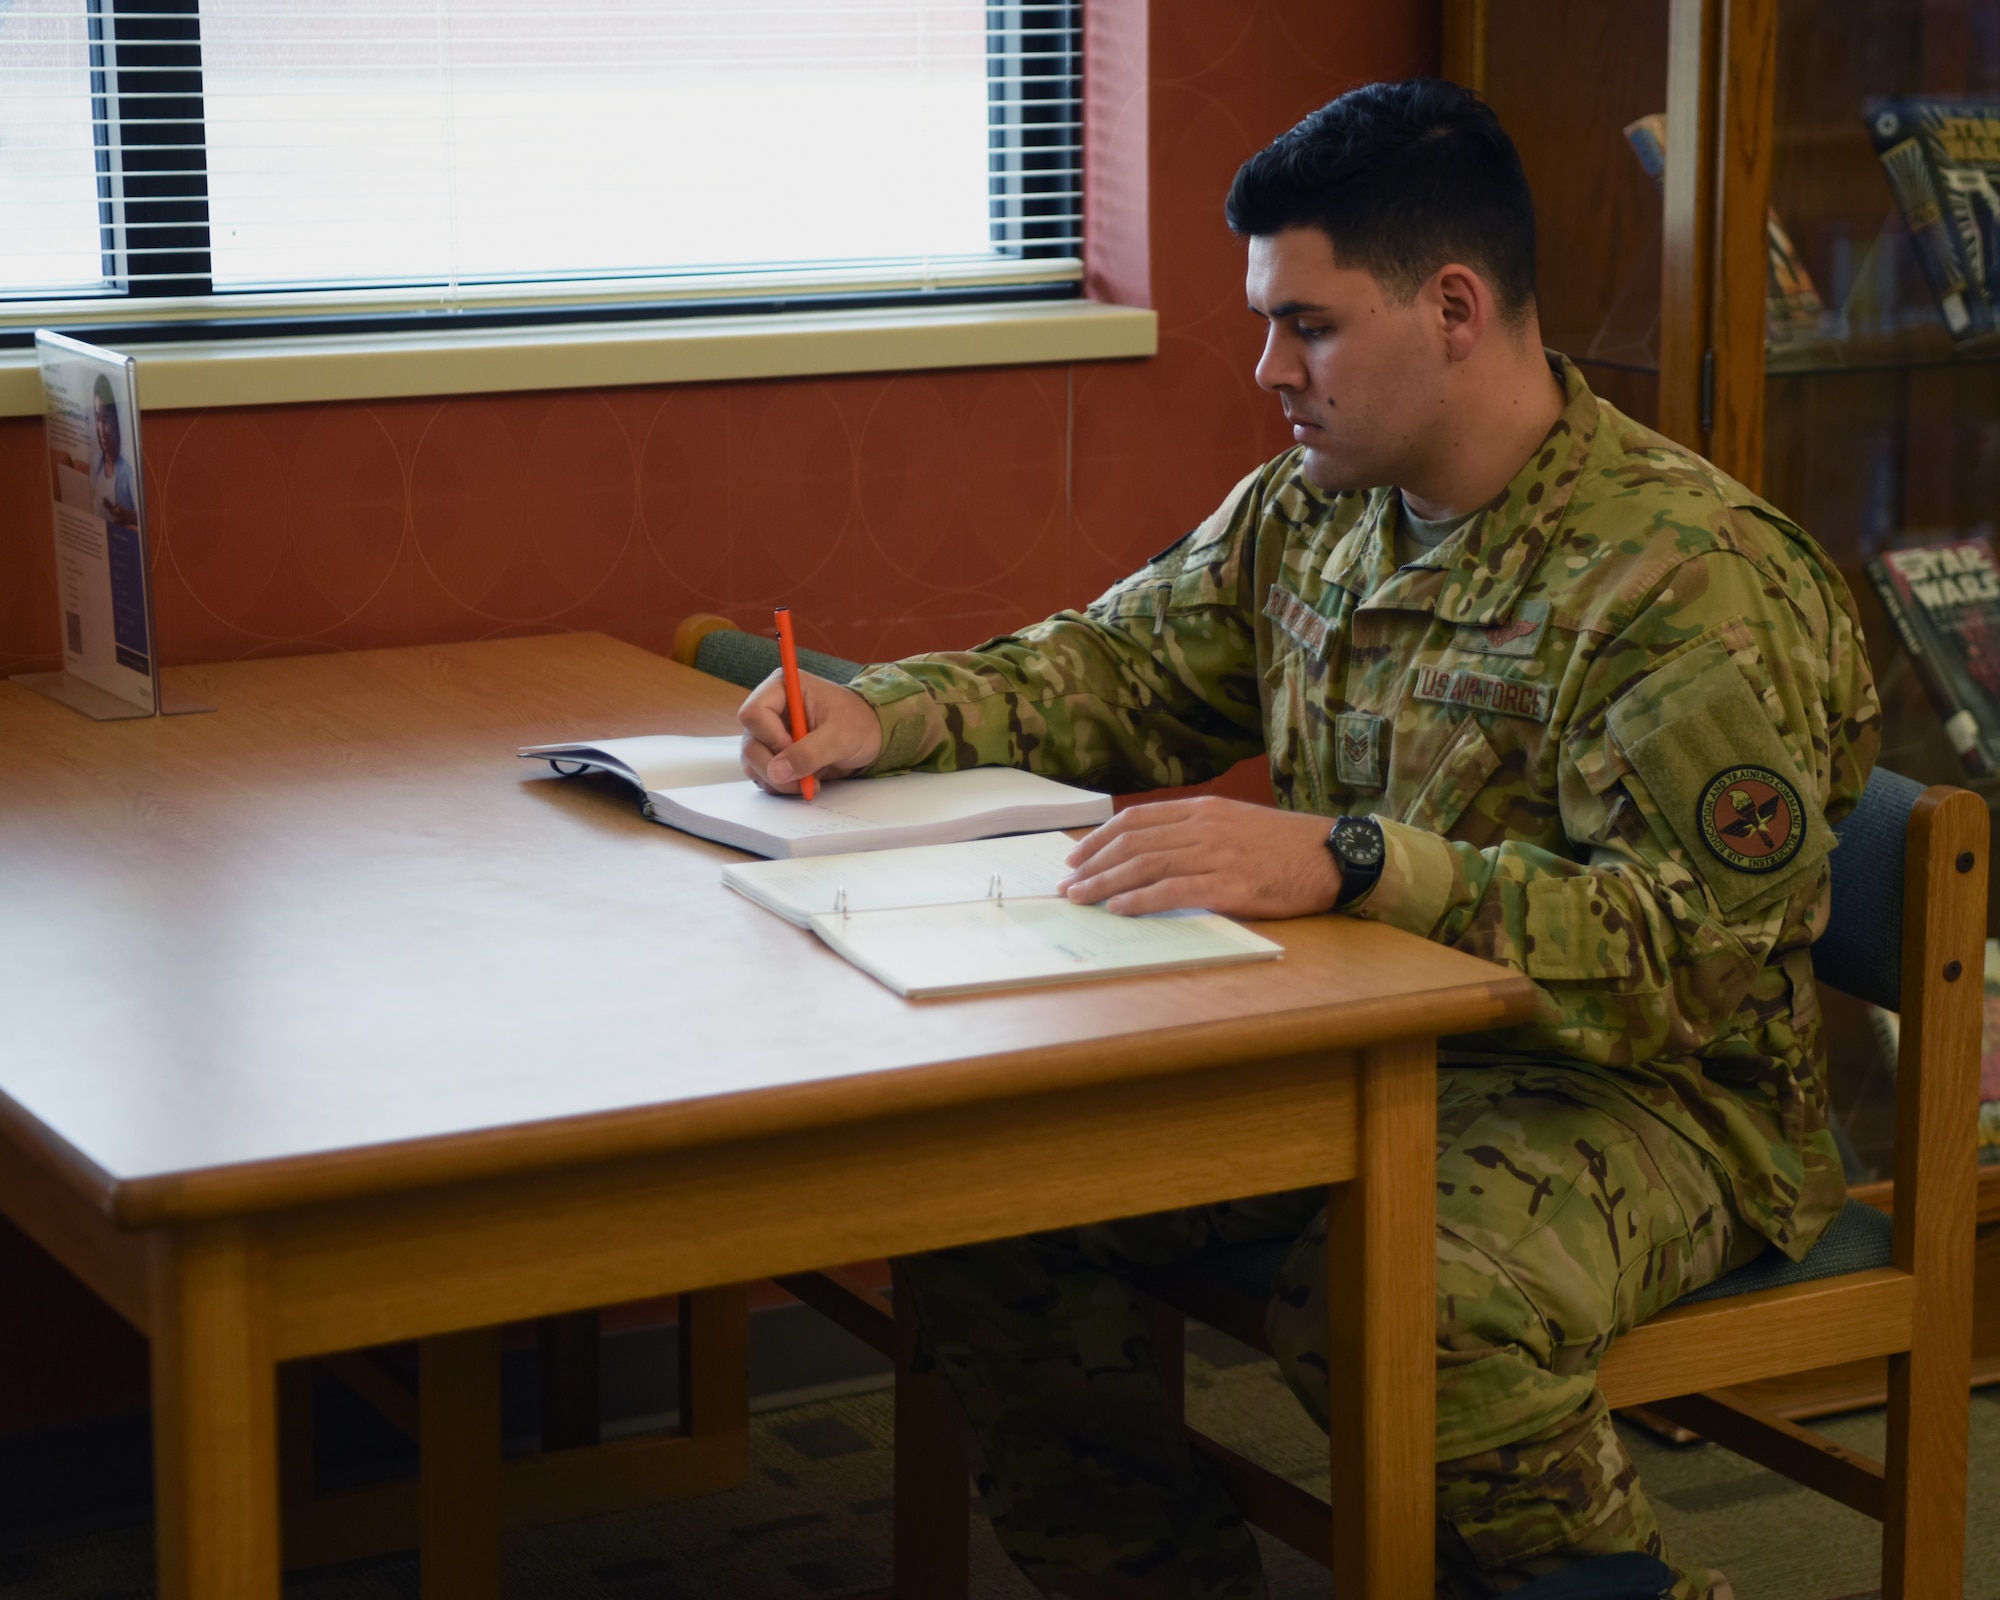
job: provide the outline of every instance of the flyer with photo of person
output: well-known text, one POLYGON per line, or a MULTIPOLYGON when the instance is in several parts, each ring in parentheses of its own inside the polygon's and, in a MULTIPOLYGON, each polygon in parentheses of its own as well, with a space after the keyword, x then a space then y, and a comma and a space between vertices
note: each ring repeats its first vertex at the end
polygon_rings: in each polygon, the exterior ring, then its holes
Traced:
MULTIPOLYGON (((43 330, 35 336, 44 392, 64 675, 112 697, 132 715, 151 715, 157 710, 133 359, 43 330)), ((95 715, 117 715, 117 710, 81 703, 95 697, 75 692, 59 695, 95 715)))

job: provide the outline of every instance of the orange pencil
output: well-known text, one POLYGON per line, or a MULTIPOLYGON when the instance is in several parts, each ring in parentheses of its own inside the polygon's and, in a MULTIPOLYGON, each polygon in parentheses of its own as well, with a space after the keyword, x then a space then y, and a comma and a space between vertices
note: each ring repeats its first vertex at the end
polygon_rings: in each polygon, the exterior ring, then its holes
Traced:
MULTIPOLYGON (((802 739, 809 732, 789 608, 781 606, 774 613, 780 649, 781 666, 791 732, 795 741, 802 739)), ((816 798, 817 782, 815 777, 806 774, 800 778, 800 790, 804 800, 811 801, 816 798)))

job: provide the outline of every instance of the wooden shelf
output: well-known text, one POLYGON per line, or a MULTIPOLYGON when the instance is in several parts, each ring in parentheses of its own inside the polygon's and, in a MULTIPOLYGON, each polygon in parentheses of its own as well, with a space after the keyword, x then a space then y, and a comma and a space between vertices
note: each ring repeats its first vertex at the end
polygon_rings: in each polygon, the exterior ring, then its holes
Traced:
POLYGON ((1990 335, 1972 343, 1955 344, 1941 326, 1913 326, 1900 332, 1808 341, 1766 351, 1765 369, 1766 380, 1865 373, 1906 372, 1920 369, 1975 366, 2000 362, 2000 336, 1990 335))

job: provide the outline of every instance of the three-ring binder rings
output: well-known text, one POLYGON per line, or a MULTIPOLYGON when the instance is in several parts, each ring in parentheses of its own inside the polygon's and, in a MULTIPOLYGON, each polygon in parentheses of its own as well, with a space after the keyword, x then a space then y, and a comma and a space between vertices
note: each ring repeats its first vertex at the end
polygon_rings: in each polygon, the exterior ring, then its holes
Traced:
POLYGON ((1078 980, 1270 960, 1282 955, 1282 947, 1218 914, 1190 911, 1131 917, 1068 901, 1057 892, 1074 842, 1062 833, 1041 834, 794 860, 734 863, 723 868, 723 883, 781 917, 812 930, 825 944, 899 994, 920 999, 1078 980))

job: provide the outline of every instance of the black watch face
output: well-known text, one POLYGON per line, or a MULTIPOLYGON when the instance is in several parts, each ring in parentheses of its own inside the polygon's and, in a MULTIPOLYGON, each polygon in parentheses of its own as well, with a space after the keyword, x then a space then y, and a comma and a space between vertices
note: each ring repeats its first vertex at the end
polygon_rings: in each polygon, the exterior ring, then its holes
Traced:
POLYGON ((1386 852, 1380 830, 1356 819, 1343 818, 1335 829, 1336 846, 1342 858, 1354 866, 1366 868, 1380 865, 1386 852))

